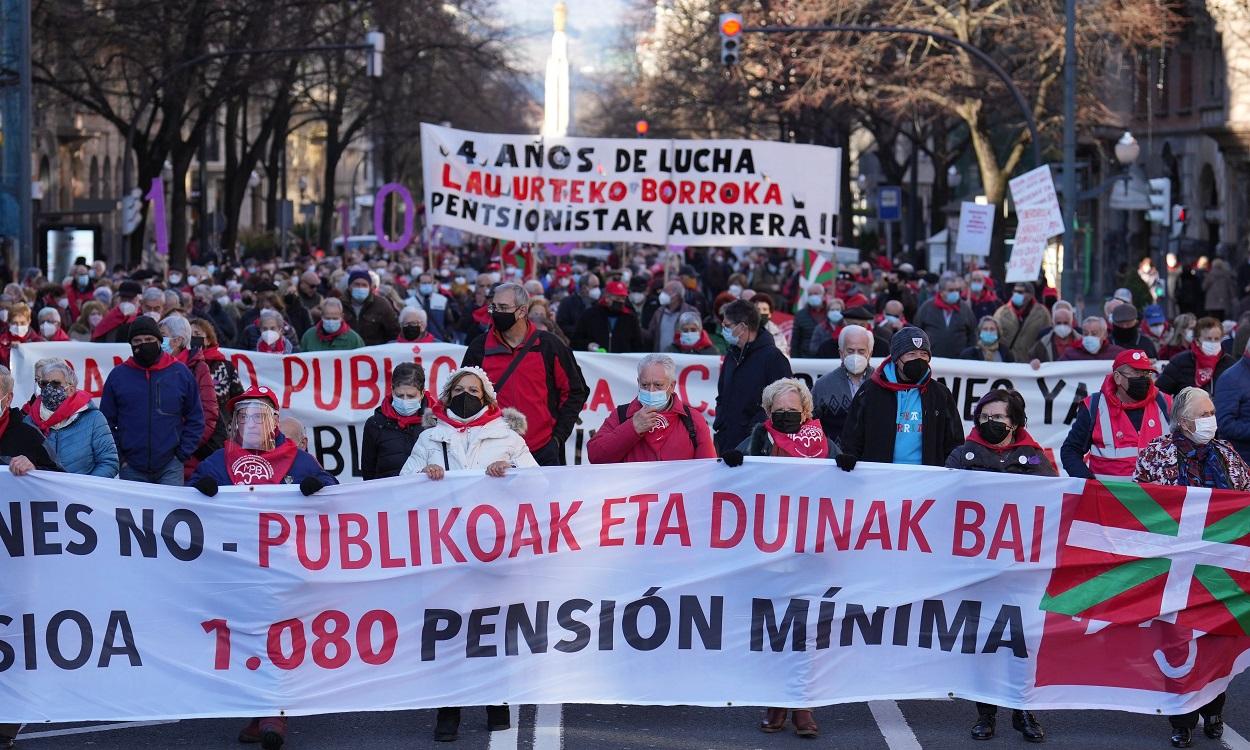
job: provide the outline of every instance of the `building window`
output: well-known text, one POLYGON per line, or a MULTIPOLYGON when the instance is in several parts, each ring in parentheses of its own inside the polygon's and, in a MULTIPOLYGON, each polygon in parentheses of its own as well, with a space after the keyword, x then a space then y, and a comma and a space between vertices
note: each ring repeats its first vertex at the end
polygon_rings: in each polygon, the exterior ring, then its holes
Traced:
POLYGON ((1188 52, 1181 52, 1178 56, 1178 65, 1176 71, 1176 85, 1178 96, 1178 112, 1187 113, 1193 109, 1193 87, 1194 83, 1193 68, 1193 55, 1188 52))

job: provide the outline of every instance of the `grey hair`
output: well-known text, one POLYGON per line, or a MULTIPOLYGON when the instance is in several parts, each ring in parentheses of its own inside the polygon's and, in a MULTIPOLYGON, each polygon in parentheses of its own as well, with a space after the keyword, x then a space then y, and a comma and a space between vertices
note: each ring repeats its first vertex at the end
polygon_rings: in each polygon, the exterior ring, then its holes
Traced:
POLYGON ((159 302, 163 305, 165 302, 165 292, 159 288, 153 287, 148 287, 143 292, 141 296, 141 302, 146 303, 150 303, 159 302))
POLYGON ((323 314, 330 306, 337 307, 340 313, 344 311, 343 303, 340 299, 333 297, 326 297, 321 304, 323 314))
POLYGON ((36 380, 42 379, 42 376, 52 371, 58 371, 63 374, 67 383, 76 387, 78 383, 77 377, 72 367, 67 360, 57 357, 51 357, 38 360, 35 365, 34 372, 36 380))
POLYGON ((54 307, 42 307, 39 311, 36 317, 38 322, 42 322, 46 319, 53 320, 60 322, 61 319, 59 310, 54 307))
POLYGON ((789 391, 795 392, 800 398, 801 411, 805 418, 810 418, 814 410, 813 398, 810 391, 804 382, 796 378, 782 378, 765 387, 761 396, 761 405, 766 414, 770 414, 775 400, 782 394, 789 391))
POLYGON ((869 351, 873 349, 873 334, 867 329, 858 325, 847 325, 840 332, 838 338, 838 346, 840 351, 845 348, 847 339, 852 335, 857 333, 861 334, 867 338, 869 351))
POLYGON ((0 365, 0 398, 13 393, 14 379, 8 367, 0 365))
POLYGON ((258 321, 270 320, 271 319, 277 322, 280 329, 285 327, 285 321, 282 315, 276 311, 271 309, 262 309, 258 316, 258 321))
POLYGON ((1088 334, 1088 326, 1092 324, 1099 324, 1103 326, 1105 333, 1108 326, 1106 319, 1100 316, 1095 315, 1091 315, 1082 320, 1081 326, 1083 331, 1084 329, 1088 334))
POLYGON ((191 329, 190 324, 185 317, 180 314, 171 314, 160 320, 160 326, 168 330, 171 337, 183 338, 184 346, 189 343, 191 336, 191 329))
POLYGON ((1052 307, 1052 314, 1055 309, 1061 309, 1059 308, 1067 309, 1075 315, 1075 309, 1071 303, 1065 300, 1057 300, 1052 307))
POLYGON ((166 290, 164 293, 164 302, 167 307, 175 309, 180 308, 182 303, 181 293, 175 290, 166 290))
POLYGON ((639 361, 637 368, 638 377, 641 378, 643 371, 647 368, 656 365, 663 367, 667 378, 671 382, 676 382, 676 364, 672 357, 664 354, 651 353, 645 356, 639 361))
POLYGON ((498 297, 499 292, 511 291, 513 294, 514 306, 518 308, 527 308, 530 299, 530 295, 522 285, 512 282, 504 282, 494 287, 492 299, 498 297))
POLYGON ((702 327, 702 321, 699 314, 693 311, 688 311, 681 314, 678 319, 677 324, 678 329, 687 324, 692 323, 702 327))
POLYGON ((1189 386, 1181 390, 1177 395, 1173 397, 1173 404, 1172 413, 1174 426, 1182 417, 1191 421, 1195 420, 1189 413, 1200 396, 1210 398, 1210 394, 1200 388, 1189 386))
POLYGON ((964 279, 959 275, 952 271, 947 271, 940 275, 939 284, 939 288, 945 284, 953 282, 961 285, 964 283, 964 279))
POLYGON ((428 315, 424 309, 420 306, 415 305, 411 306, 406 305, 401 310, 399 314, 399 321, 401 325, 406 317, 415 316, 422 326, 428 325, 428 315))

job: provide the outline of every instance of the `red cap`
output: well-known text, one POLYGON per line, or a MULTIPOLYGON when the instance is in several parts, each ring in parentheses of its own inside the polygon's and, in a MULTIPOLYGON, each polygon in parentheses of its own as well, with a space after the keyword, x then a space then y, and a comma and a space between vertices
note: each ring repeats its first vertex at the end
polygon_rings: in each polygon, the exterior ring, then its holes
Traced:
POLYGON ((271 389, 262 385, 260 386, 254 385, 239 395, 229 400, 228 405, 228 410, 232 413, 238 403, 247 400, 260 399, 269 401, 275 411, 279 408, 278 401, 275 392, 271 389))
POLYGON ((1135 369, 1144 370, 1154 369, 1151 360, 1147 354, 1141 350, 1131 349, 1133 350, 1125 350, 1119 353, 1114 360, 1113 369, 1118 369, 1124 366, 1128 366, 1135 369))
POLYGON ((605 293, 609 295, 624 297, 628 296, 628 289, 624 283, 618 280, 615 280, 608 282, 605 288, 605 293))
POLYGON ((555 273, 556 277, 572 276, 572 269, 570 265, 566 263, 562 263, 556 266, 555 273))

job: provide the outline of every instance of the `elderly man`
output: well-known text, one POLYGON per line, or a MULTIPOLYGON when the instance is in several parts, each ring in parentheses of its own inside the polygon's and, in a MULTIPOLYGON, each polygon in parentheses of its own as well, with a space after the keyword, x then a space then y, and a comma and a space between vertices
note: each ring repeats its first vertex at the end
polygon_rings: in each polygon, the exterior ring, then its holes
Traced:
MULTIPOLYGON (((200 349, 190 349, 192 331, 189 321, 180 314, 171 314, 161 321, 162 348, 175 360, 186 366, 194 375, 204 416, 204 430, 199 444, 192 456, 196 461, 204 459, 221 445, 225 436, 224 425, 220 425, 220 405, 217 399, 214 382, 210 368, 200 349)), ((187 474, 194 466, 193 462, 187 461, 187 474)))
POLYGON ((581 315, 570 339, 571 346, 578 351, 618 353, 632 353, 646 350, 637 315, 627 301, 628 289, 622 281, 616 280, 608 282, 600 299, 596 304, 581 315))
POLYGON ((925 331, 932 343, 934 356, 952 358, 959 357, 961 352, 967 348, 975 345, 978 327, 977 318, 968 302, 964 300, 963 279, 948 271, 941 278, 937 295, 920 306, 913 324, 925 331))
POLYGON ((98 343, 121 343, 127 341, 128 326, 135 318, 139 312, 136 300, 142 291, 140 286, 136 281, 127 280, 120 283, 116 294, 113 298, 114 305, 92 331, 92 341, 98 343))
POLYGON ((308 451, 308 440, 303 423, 299 419, 288 416, 283 416, 279 421, 279 430, 285 437, 289 441, 295 444, 300 451, 308 451))
POLYGON ((1025 362, 1032 347, 1052 324, 1050 311, 1035 299, 1033 283, 1019 282, 1013 286, 1010 298, 994 314, 1003 344, 1007 346, 1015 362, 1025 362))
POLYGON ((302 307, 311 314, 311 311, 321 306, 323 299, 321 292, 321 278, 315 271, 307 270, 300 275, 296 286, 295 296, 302 307))
POLYGON ((164 290, 154 287, 149 287, 143 291, 139 301, 139 314, 149 317, 154 321, 158 322, 164 317, 166 310, 166 298, 164 290))
POLYGON ((38 334, 42 340, 60 342, 70 340, 62 325, 63 320, 59 310, 55 307, 42 307, 37 314, 38 334))
POLYGON ((872 377, 873 370, 869 362, 873 345, 873 335, 862 326, 848 325, 839 334, 838 344, 841 355, 841 366, 818 379, 812 389, 815 416, 821 421, 822 427, 831 444, 830 455, 836 455, 840 450, 840 437, 855 395, 866 380, 872 377))
POLYGON ((1074 327, 1075 314, 1072 305, 1061 299, 1055 303, 1052 309, 1053 327, 1029 350, 1030 364, 1034 370, 1038 369, 1042 363, 1060 361, 1069 348, 1080 346, 1080 331, 1074 327))
POLYGON ((376 345, 394 340, 399 334, 398 320, 395 310, 389 302, 375 294, 376 285, 370 272, 363 270, 355 270, 350 273, 348 282, 349 302, 344 311, 344 318, 349 326, 357 332, 366 345, 376 345))
POLYGON ((363 347, 365 343, 360 334, 352 329, 344 318, 344 307, 342 302, 335 298, 326 298, 322 304, 320 321, 304 333, 300 343, 300 352, 309 352, 351 350, 363 347))
POLYGON ((1111 320, 1112 326, 1109 332, 1112 343, 1124 349, 1139 349, 1145 352, 1152 360, 1158 358, 1158 352, 1153 342, 1142 333, 1137 309, 1133 304, 1125 303, 1117 306, 1111 313, 1111 320))
POLYGON ((1155 374, 1150 357, 1142 350, 1123 350, 1116 356, 1111 373, 1106 376, 1100 390, 1086 398, 1079 407, 1060 452, 1062 463, 1067 473, 1072 477, 1117 479, 1125 481, 1133 476, 1139 451, 1156 438, 1169 432, 1171 397, 1158 391, 1154 382, 1155 374))
POLYGON ((438 343, 438 340, 428 328, 428 315, 425 309, 418 306, 407 305, 401 309, 399 314, 400 334, 394 343, 438 343))
POLYGON ((1097 316, 1089 316, 1083 320, 1081 325, 1082 335, 1079 346, 1069 346, 1060 359, 1060 361, 1114 360, 1123 349, 1107 341, 1107 321, 1097 316))
POLYGON ((557 323, 563 331, 573 331, 577 326, 579 320, 587 310, 591 309, 601 298, 600 278, 595 273, 586 273, 578 279, 577 294, 571 294, 562 301, 559 307, 557 318, 557 323))
POLYGON ((773 337, 763 330, 758 310, 753 303, 738 299, 725 306, 722 313, 721 331, 728 348, 719 374, 715 418, 713 425, 718 453, 735 448, 750 434, 754 426, 767 418, 761 407, 761 396, 765 387, 779 379, 791 376, 792 372, 789 359, 776 347, 773 337))
POLYGON ((427 315, 427 321, 426 330, 437 339, 442 340, 447 338, 451 321, 447 317, 454 311, 449 305, 450 299, 438 291, 434 275, 427 270, 418 275, 415 289, 410 289, 410 293, 415 292, 415 297, 419 305, 427 315))
MULTIPOLYGON (((819 325, 827 321, 829 306, 825 288, 822 284, 810 284, 802 303, 802 308, 795 314, 792 326, 790 345, 790 355, 795 358, 814 356, 815 348, 810 346, 813 334, 819 325)), ((841 311, 835 323, 831 323, 835 326, 841 323, 841 311)))
POLYGON ((678 333, 678 322, 681 315, 687 312, 697 312, 697 308, 685 301, 684 288, 679 280, 671 280, 665 284, 658 297, 659 306, 652 315, 644 338, 651 351, 662 352, 676 342, 678 333))
POLYGON ((61 469, 46 450, 44 436, 41 431, 24 420, 22 411, 13 406, 14 390, 14 380, 9 368, 0 365, 0 464, 8 465, 10 473, 20 476, 35 468, 53 470, 61 469))
POLYGON ((882 318, 873 329, 874 335, 874 352, 889 352, 894 335, 904 326, 904 307, 902 302, 897 300, 891 300, 886 302, 882 310, 882 318))
POLYGON ((672 358, 663 354, 650 354, 639 360, 637 380, 639 389, 635 399, 617 406, 587 444, 587 454, 590 463, 617 463, 716 458, 710 429, 702 413, 684 404, 676 393, 676 364, 672 358))

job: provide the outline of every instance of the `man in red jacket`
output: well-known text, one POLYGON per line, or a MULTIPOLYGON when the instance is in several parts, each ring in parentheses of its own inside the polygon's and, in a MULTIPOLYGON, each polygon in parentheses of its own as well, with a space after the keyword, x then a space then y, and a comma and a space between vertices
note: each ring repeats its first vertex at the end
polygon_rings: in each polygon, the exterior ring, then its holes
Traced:
POLYGON ((703 414, 683 403, 676 393, 676 364, 670 356, 650 353, 640 361, 638 367, 638 395, 630 402, 616 407, 586 446, 589 462, 598 464, 692 459, 716 457, 709 426, 703 414))

